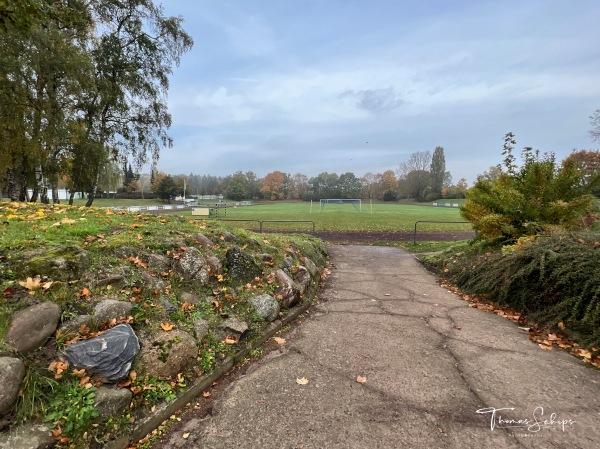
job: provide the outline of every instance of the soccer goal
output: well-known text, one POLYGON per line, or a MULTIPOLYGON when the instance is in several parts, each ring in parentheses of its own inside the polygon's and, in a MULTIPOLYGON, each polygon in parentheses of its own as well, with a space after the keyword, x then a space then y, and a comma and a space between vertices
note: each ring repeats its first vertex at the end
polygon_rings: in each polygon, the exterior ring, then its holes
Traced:
POLYGON ((350 204, 359 212, 361 212, 362 206, 361 199, 320 199, 320 208, 321 212, 327 205, 333 205, 331 204, 339 205, 350 204))

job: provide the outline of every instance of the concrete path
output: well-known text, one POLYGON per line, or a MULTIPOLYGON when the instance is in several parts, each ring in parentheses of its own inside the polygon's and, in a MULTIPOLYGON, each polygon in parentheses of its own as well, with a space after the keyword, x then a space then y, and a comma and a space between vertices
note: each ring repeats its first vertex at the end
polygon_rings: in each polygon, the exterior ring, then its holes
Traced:
POLYGON ((435 277, 426 272, 412 255, 396 248, 349 246, 330 247, 334 270, 312 318, 303 323, 279 350, 270 354, 230 387, 212 416, 200 422, 190 420, 182 431, 191 434, 176 447, 199 448, 369 448, 600 448, 600 371, 588 367, 566 352, 543 350, 529 340, 527 334, 510 321, 473 308, 437 284, 435 277), (357 382, 357 376, 366 377, 366 382, 357 382), (304 386, 297 379, 309 380, 304 386))

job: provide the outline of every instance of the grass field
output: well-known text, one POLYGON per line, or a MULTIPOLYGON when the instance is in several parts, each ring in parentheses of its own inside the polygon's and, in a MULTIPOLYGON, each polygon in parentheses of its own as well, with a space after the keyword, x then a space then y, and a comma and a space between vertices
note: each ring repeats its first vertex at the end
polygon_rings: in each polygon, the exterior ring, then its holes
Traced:
MULTIPOLYGON (((437 221, 464 221, 457 208, 443 207, 436 207, 429 205, 410 205, 383 203, 379 203, 371 205, 363 203, 362 212, 358 212, 352 205, 329 205, 320 212, 318 203, 313 203, 312 212, 310 203, 302 202, 278 202, 274 203, 262 203, 250 206, 221 209, 219 213, 219 219, 260 220, 313 220, 317 231, 393 232, 412 232, 416 221, 422 220, 437 221)), ((435 231, 439 232, 464 231, 472 230, 470 224, 430 223, 421 223, 417 226, 419 231, 435 231)), ((264 223, 264 229, 310 230, 312 225, 308 223, 264 223)), ((259 225, 255 223, 237 223, 238 227, 255 228, 259 225)), ((191 216, 190 211, 184 213, 191 216)))

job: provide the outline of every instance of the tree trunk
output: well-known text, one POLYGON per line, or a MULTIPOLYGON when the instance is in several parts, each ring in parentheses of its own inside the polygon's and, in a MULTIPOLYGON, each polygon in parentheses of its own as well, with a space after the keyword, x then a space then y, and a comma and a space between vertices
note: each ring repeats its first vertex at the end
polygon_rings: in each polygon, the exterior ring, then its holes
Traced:
POLYGON ((58 190, 57 185, 52 185, 51 189, 52 191, 52 200, 53 204, 60 204, 60 200, 58 190))
POLYGON ((72 190, 69 193, 69 205, 73 205, 75 192, 76 191, 72 190))
POLYGON ((92 191, 88 192, 88 199, 85 205, 87 207, 91 207, 95 198, 95 187, 92 191))

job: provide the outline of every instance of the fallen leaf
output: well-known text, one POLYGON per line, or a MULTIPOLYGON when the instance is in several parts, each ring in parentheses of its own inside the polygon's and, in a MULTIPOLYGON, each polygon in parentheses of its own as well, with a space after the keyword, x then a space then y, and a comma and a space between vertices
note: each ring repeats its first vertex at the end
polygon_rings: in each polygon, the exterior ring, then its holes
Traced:
POLYGON ((557 324, 559 325, 557 325, 560 330, 564 330, 565 328, 565 326, 563 322, 562 321, 557 324))
POLYGON ((173 329, 174 327, 174 325, 166 322, 160 324, 161 328, 165 331, 169 331, 173 329))
POLYGON ((545 350, 553 350, 553 347, 551 345, 541 344, 542 343, 538 344, 539 347, 545 350))
POLYGON ((206 398, 210 397, 211 395, 212 394, 208 391, 206 391, 202 393, 202 396, 206 398))
POLYGON ((190 435, 189 431, 188 433, 184 433, 182 436, 183 439, 187 439, 190 435))
POLYGON ((273 337, 274 341, 280 345, 282 345, 286 343, 286 339, 279 337, 273 337))
POLYGON ((238 342, 238 341, 235 337, 229 336, 227 336, 223 341, 223 343, 228 344, 237 344, 238 342))
POLYGON ((367 378, 363 376, 357 376, 356 381, 357 382, 361 383, 365 383, 367 380, 367 378))
POLYGON ((303 378, 298 378, 296 379, 296 383, 300 385, 306 385, 310 382, 309 381, 307 378, 301 377, 303 378))

